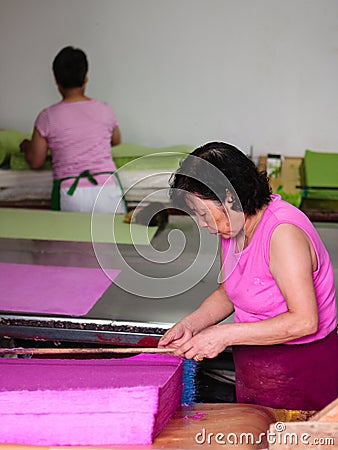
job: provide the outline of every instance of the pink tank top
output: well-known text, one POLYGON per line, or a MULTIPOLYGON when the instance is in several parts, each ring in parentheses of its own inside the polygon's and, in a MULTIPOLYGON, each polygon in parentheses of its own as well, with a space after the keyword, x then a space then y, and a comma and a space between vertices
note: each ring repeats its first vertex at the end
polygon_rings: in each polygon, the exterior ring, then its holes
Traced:
POLYGON ((254 322, 274 317, 287 311, 287 305, 269 269, 269 250, 271 236, 274 230, 279 224, 286 223, 293 224, 305 232, 312 242, 318 261, 318 268, 313 274, 313 279, 317 300, 319 319, 318 331, 314 334, 290 341, 285 344, 298 344, 315 341, 326 337, 337 325, 336 295, 333 270, 328 253, 316 230, 308 218, 297 208, 282 200, 279 195, 272 195, 272 200, 267 207, 250 243, 240 254, 236 252, 236 239, 222 239, 222 245, 224 257, 224 271, 226 291, 234 305, 235 311, 234 322, 254 322))

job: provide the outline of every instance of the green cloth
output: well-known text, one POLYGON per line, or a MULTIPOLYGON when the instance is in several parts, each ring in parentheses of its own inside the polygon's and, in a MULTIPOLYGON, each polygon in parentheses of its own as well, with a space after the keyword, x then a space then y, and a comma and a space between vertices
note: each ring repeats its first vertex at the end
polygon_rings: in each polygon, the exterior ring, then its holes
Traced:
POLYGON ((141 170, 164 169, 169 169, 176 170, 179 166, 180 161, 185 158, 186 155, 192 152, 194 148, 188 145, 178 145, 160 148, 148 147, 132 143, 122 143, 112 148, 112 156, 117 168, 120 169, 123 165, 123 170, 141 170))
MULTIPOLYGON (((112 157, 118 170, 123 166, 123 170, 159 170, 164 169, 176 170, 179 166, 180 161, 188 154, 192 152, 194 148, 188 145, 178 145, 160 148, 149 147, 131 143, 122 143, 111 148, 112 157)), ((29 166, 23 154, 19 152, 19 149, 17 145, 17 151, 13 151, 10 155, 10 168, 13 170, 30 170, 29 166)), ((49 152, 45 163, 40 170, 49 170, 53 167, 50 153, 49 152)), ((22 138, 19 142, 25 137, 21 132, 22 138)))
POLYGON ((277 194, 281 195, 281 198, 286 201, 295 206, 298 208, 300 207, 302 200, 302 194, 301 192, 293 193, 289 193, 284 191, 282 186, 279 186, 276 191, 277 194))
POLYGON ((31 239, 42 240, 65 241, 92 242, 92 236, 91 230, 93 230, 93 241, 100 243, 109 243, 147 245, 155 235, 158 227, 147 227, 143 225, 135 224, 127 224, 123 222, 125 215, 101 214, 96 214, 91 222, 92 214, 90 213, 65 212, 59 211, 18 209, 12 208, 0 208, 0 238, 31 239))
POLYGON ((317 152, 306 149, 302 169, 303 182, 305 186, 310 186, 304 192, 304 197, 315 199, 338 199, 338 153, 321 152, 317 152), (337 189, 335 190, 312 188, 311 187, 333 187, 337 189))
MULTIPOLYGON (((32 135, 32 132, 25 134, 18 130, 12 129, 5 129, 0 131, 0 166, 6 163, 9 163, 10 168, 14 170, 31 170, 27 162, 26 162, 24 154, 20 150, 19 144, 25 139, 31 139, 32 135)), ((52 168, 51 159, 51 155, 48 153, 46 162, 41 169, 46 169, 50 170, 52 168)))
MULTIPOLYGON (((25 158, 23 153, 12 153, 10 156, 10 168, 13 170, 19 171, 24 170, 31 170, 31 169, 25 158)), ((51 170, 52 168, 52 164, 51 155, 47 153, 47 157, 45 162, 42 167, 37 170, 51 170)))
POLYGON ((16 153, 20 154, 20 150, 19 145, 24 139, 29 137, 23 133, 17 130, 11 129, 0 130, 0 166, 5 163, 9 162, 11 154, 16 153))

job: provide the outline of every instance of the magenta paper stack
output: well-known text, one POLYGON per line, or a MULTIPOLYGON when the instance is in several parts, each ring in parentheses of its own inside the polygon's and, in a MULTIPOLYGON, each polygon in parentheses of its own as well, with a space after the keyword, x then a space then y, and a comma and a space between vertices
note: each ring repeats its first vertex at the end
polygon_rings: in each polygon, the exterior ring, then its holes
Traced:
POLYGON ((134 357, 115 359, 80 360, 33 359, 0 359, 0 442, 50 446, 57 445, 103 445, 126 444, 150 444, 175 412, 181 402, 183 364, 181 359, 168 355, 139 355, 134 357))

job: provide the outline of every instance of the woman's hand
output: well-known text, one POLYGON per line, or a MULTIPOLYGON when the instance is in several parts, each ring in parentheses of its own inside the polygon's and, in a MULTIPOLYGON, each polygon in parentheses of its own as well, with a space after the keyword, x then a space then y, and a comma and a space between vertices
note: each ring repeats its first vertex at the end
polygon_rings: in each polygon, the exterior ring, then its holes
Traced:
POLYGON ((166 347, 177 348, 181 347, 185 343, 189 341, 192 338, 193 334, 192 328, 188 321, 182 320, 176 324, 165 333, 160 340, 158 346, 160 348, 166 347))
POLYGON ((175 352, 174 355, 184 357, 187 359, 191 359, 195 358, 197 360, 205 358, 214 358, 226 348, 230 344, 227 338, 226 327, 228 325, 215 325, 207 328, 198 333, 186 342, 181 345, 175 352))
POLYGON ((19 145, 20 151, 24 153, 25 153, 30 144, 30 141, 28 139, 24 139, 19 145))
POLYGON ((48 146, 47 139, 42 136, 38 130, 35 127, 33 133, 31 140, 25 139, 19 145, 20 149, 24 154, 27 162, 32 169, 38 169, 43 166, 46 159, 48 150, 48 146))

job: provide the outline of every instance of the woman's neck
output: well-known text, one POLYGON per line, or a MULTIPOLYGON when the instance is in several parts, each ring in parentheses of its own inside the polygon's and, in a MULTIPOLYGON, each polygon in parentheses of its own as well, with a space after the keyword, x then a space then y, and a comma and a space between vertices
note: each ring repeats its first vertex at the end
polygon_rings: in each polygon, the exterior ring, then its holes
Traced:
POLYGON ((89 100, 89 97, 85 96, 84 93, 85 92, 83 87, 79 87, 81 88, 64 89, 60 90, 61 96, 62 94, 63 101, 70 102, 76 102, 85 101, 89 100))
POLYGON ((251 216, 247 216, 245 219, 244 228, 243 226, 242 241, 243 249, 247 247, 250 243, 260 222, 266 208, 266 205, 255 214, 251 216))

